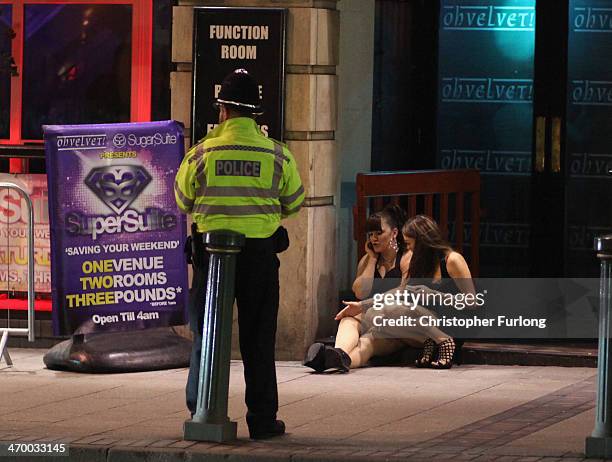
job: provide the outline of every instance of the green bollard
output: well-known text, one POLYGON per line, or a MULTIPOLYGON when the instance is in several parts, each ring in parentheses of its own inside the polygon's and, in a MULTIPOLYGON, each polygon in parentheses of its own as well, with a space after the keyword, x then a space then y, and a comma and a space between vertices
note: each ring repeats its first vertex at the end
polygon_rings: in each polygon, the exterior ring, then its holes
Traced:
POLYGON ((595 238, 595 249, 601 262, 600 287, 599 330, 598 365, 597 397, 596 404, 595 426, 591 436, 586 438, 585 457, 594 458, 612 458, 612 355, 612 235, 595 238))
POLYGON ((236 258, 245 242, 245 235, 229 230, 217 230, 205 234, 203 239, 210 256, 204 311, 204 320, 197 404, 196 411, 192 419, 184 423, 184 440, 222 442, 236 439, 237 424, 228 419, 228 391, 231 353, 232 319, 236 262, 236 258))

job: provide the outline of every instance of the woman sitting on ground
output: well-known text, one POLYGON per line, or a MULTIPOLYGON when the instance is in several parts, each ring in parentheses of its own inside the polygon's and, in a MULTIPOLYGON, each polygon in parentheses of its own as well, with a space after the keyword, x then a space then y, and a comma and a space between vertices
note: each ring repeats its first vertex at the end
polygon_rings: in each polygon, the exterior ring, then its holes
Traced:
MULTIPOLYGON (((368 233, 364 255, 358 264, 357 275, 352 288, 357 299, 366 299, 374 294, 383 292, 399 285, 401 280, 407 273, 411 255, 406 250, 406 244, 400 231, 405 221, 405 213, 398 205, 388 205, 379 213, 370 216, 366 224, 368 233)), ((361 363, 359 345, 372 349, 373 354, 382 355, 386 354, 388 349, 386 339, 361 339, 362 317, 360 313, 353 316, 347 316, 340 320, 334 348, 317 343, 310 346, 303 364, 319 372, 329 369, 338 369, 347 373, 350 367, 359 367, 361 363)))
MULTIPOLYGON (((404 225, 402 232, 411 256, 407 277, 399 288, 415 292, 438 293, 475 293, 470 271, 462 255, 452 249, 444 239, 437 224, 428 216, 420 215, 411 219, 404 225), (410 285, 410 282, 420 282, 425 280, 425 285, 410 285)), ((336 320, 353 319, 357 316, 364 316, 364 333, 358 343, 349 353, 351 367, 360 367, 373 355, 384 348, 387 353, 400 349, 405 343, 412 346, 420 344, 423 348, 423 356, 415 362, 416 367, 451 368, 455 345, 451 337, 436 327, 417 325, 413 327, 401 327, 401 333, 393 338, 376 338, 378 329, 372 326, 371 319, 373 301, 370 299, 359 302, 346 302, 347 306, 337 315, 336 320)), ((412 309, 398 306, 388 306, 388 312, 394 311, 415 317, 426 315, 433 316, 432 312, 421 306, 412 309)))

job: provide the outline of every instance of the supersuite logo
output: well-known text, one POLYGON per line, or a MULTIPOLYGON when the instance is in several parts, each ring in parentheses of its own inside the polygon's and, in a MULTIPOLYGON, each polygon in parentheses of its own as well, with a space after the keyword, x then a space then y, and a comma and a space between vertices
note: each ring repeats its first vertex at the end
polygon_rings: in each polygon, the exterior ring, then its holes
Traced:
POLYGON ((76 211, 72 211, 66 214, 65 221, 67 232, 72 235, 90 235, 94 242, 100 236, 105 234, 130 233, 167 230, 175 229, 177 223, 177 218, 174 214, 155 207, 145 207, 143 211, 137 210, 131 206, 151 182, 153 178, 144 167, 137 165, 114 165, 94 168, 86 175, 84 183, 103 204, 110 209, 113 213, 109 215, 91 215, 76 211))
POLYGON ((91 170, 85 180, 85 183, 94 194, 114 212, 120 216, 126 208, 133 203, 140 194, 152 180, 151 176, 142 166, 134 165, 124 165, 122 166, 114 166, 98 167, 91 170))
POLYGON ((163 133, 157 132, 157 133, 146 135, 139 135, 132 133, 124 134, 126 133, 118 133, 114 135, 112 139, 113 145, 117 148, 121 148, 128 147, 133 148, 138 147, 142 148, 155 147, 163 145, 170 145, 178 143, 178 138, 175 134, 169 133, 163 133))

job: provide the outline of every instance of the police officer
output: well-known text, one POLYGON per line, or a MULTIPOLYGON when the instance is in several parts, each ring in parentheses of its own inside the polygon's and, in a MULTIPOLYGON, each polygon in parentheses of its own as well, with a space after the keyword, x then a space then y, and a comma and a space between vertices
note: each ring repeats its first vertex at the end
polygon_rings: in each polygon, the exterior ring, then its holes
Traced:
POLYGON ((286 230, 280 226, 280 219, 297 213, 304 199, 304 192, 295 160, 285 145, 264 136, 256 124, 255 116, 262 113, 259 85, 245 69, 237 69, 225 78, 215 104, 219 110, 219 124, 187 153, 176 176, 175 195, 179 208, 193 217, 192 237, 194 244, 192 289, 190 295, 190 324, 195 337, 186 392, 188 409, 194 414, 196 408, 202 336, 203 310, 208 264, 208 256, 203 247, 201 233, 217 229, 229 229, 246 235, 246 245, 237 258, 235 291, 238 310, 239 336, 246 388, 247 422, 251 439, 262 439, 284 434, 285 424, 276 418, 278 402, 274 352, 279 300, 278 259, 276 254, 289 246, 286 230))

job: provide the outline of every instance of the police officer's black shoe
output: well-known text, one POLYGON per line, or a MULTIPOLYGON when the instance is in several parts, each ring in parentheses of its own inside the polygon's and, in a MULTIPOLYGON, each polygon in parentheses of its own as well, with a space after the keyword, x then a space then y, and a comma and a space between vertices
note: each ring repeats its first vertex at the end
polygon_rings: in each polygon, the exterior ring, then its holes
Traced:
POLYGON ((249 425, 249 434, 251 439, 255 439, 257 440, 270 438, 283 435, 285 432, 285 423, 281 420, 276 420, 272 423, 264 425, 258 424, 249 425))
POLYGON ((304 366, 309 367, 313 369, 317 372, 323 372, 325 369, 325 345, 322 343, 315 343, 310 346, 306 354, 303 364, 304 366))

